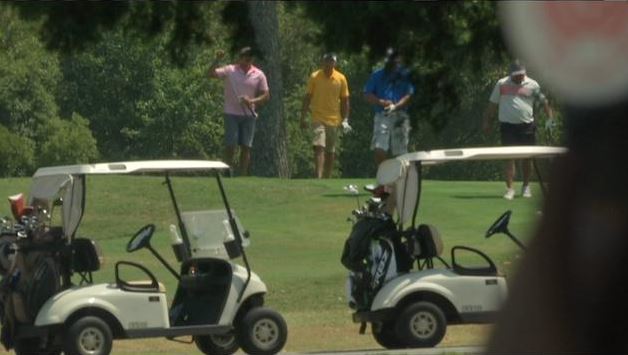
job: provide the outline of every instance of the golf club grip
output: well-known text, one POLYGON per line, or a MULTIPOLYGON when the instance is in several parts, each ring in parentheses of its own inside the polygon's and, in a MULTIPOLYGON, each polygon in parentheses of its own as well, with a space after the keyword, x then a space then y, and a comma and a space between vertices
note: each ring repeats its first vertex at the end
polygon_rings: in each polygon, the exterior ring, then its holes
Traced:
POLYGON ((240 96, 234 85, 233 80, 229 73, 226 74, 227 78, 229 82, 229 85, 231 88, 243 111, 246 117, 247 115, 247 110, 253 118, 258 118, 258 116, 256 112, 251 109, 248 105, 243 104, 240 100, 240 96))

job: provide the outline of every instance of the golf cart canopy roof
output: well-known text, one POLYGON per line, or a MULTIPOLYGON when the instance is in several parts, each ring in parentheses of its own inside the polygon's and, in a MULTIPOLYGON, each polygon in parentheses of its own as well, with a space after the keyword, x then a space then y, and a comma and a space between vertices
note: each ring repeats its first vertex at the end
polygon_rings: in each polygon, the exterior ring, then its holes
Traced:
POLYGON ((136 161, 73 165, 39 168, 33 176, 35 178, 47 176, 62 175, 80 175, 103 174, 125 174, 151 172, 186 171, 199 171, 221 169, 226 169, 230 167, 223 162, 217 161, 189 160, 155 160, 151 161, 136 161))
POLYGON ((405 171, 410 162, 419 162, 423 165, 433 165, 456 161, 487 160, 533 159, 534 158, 549 158, 564 154, 568 151, 563 147, 535 146, 510 146, 506 147, 490 147, 470 148, 450 149, 414 152, 405 154, 385 161, 380 164, 377 173, 377 180, 380 185, 388 185, 393 183, 406 173, 405 171))
POLYGON ((404 154, 398 158, 402 160, 415 161, 421 161, 423 165, 430 164, 436 164, 450 161, 467 160, 491 160, 514 159, 545 158, 551 157, 566 153, 567 149, 563 147, 531 146, 509 146, 505 147, 492 147, 470 148, 423 151, 404 154))
POLYGON ((413 218, 414 210, 418 208, 418 201, 420 177, 416 165, 433 165, 457 161, 495 160, 551 158, 567 153, 567 149, 563 147, 533 146, 510 146, 506 147, 489 147, 452 149, 412 152, 385 161, 380 164, 377 173, 377 182, 381 185, 395 186, 397 209, 402 224, 409 222, 413 218))
POLYGON ((104 163, 46 167, 38 169, 33 176, 28 202, 30 206, 39 206, 51 210, 55 201, 62 201, 62 206, 61 210, 64 235, 71 241, 79 225, 84 210, 85 200, 85 179, 87 175, 127 174, 157 172, 167 173, 172 172, 213 171, 230 168, 225 163, 218 161, 186 160, 155 160, 151 161, 137 161, 104 163))

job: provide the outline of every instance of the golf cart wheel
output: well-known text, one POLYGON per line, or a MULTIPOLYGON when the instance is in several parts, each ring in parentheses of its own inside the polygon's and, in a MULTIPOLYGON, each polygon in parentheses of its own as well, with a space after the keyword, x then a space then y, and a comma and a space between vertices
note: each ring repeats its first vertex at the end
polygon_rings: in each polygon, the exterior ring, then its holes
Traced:
POLYGON ((385 322, 381 323, 372 323, 371 326, 372 330, 372 334, 376 342, 381 346, 387 349, 398 349, 403 348, 403 343, 399 339, 395 331, 394 322, 385 322))
POLYGON ((75 321, 69 328, 66 334, 65 343, 65 348, 64 353, 67 355, 107 355, 111 352, 113 339, 111 330, 107 323, 100 318, 92 316, 86 316, 75 321))
POLYGON ((278 353, 286 343, 287 337, 287 326, 285 321, 279 313, 270 309, 262 307, 255 307, 248 312, 242 319, 238 327, 238 341, 241 347, 247 354, 254 355, 269 355, 278 353))
POLYGON ((401 342, 408 347, 434 347, 441 341, 445 334, 447 325, 445 316, 442 310, 437 306, 430 302, 418 302, 410 305, 403 310, 395 326, 396 332, 401 342))
POLYGON ((226 334, 216 335, 195 336, 194 341, 198 349, 203 353, 207 355, 230 355, 234 353, 240 348, 235 335, 231 332, 226 334))

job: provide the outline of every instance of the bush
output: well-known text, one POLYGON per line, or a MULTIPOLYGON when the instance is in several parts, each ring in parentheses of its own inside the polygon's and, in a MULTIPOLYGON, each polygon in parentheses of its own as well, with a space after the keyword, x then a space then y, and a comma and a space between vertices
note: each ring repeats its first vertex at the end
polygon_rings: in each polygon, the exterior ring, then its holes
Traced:
POLYGON ((24 176, 30 174, 33 168, 34 154, 34 142, 30 139, 13 134, 7 128, 0 124, 0 176, 4 177, 15 176, 24 176))
POLYGON ((87 120, 74 112, 70 120, 63 120, 58 118, 54 118, 46 122, 42 128, 42 134, 40 135, 44 140, 39 146, 37 160, 39 166, 71 164, 75 164, 91 162, 98 158, 99 154, 96 144, 96 140, 93 136, 87 120))

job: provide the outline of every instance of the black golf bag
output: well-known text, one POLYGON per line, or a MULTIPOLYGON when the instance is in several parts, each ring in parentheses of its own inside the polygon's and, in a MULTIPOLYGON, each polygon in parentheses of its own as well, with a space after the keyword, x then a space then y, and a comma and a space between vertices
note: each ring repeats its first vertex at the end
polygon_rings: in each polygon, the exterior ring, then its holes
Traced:
POLYGON ((347 291, 350 307, 360 310, 369 309, 375 295, 386 282, 400 273, 408 271, 412 264, 412 260, 400 240, 395 224, 389 216, 363 216, 358 218, 352 229, 350 234, 345 243, 341 258, 341 262, 350 272, 347 285, 347 291))
POLYGON ((24 216, 16 223, 12 223, 4 219, 0 229, 0 274, 2 278, 0 282, 0 319, 1 323, 0 342, 8 349, 13 347, 15 339, 13 334, 17 325, 22 324, 32 324, 38 312, 43 304, 60 289, 60 268, 58 258, 58 252, 62 243, 58 229, 45 228, 34 216, 24 216))

